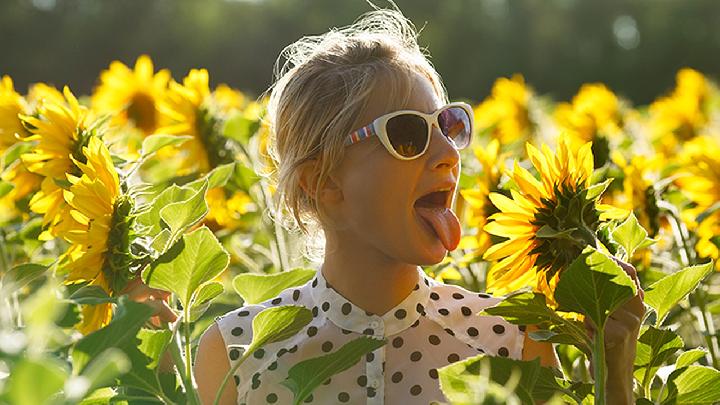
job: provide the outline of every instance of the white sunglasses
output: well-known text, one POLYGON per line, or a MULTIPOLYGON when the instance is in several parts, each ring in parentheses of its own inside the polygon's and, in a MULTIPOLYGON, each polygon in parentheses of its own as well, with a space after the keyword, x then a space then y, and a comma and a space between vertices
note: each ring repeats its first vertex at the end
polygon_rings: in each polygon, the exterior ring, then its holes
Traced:
POLYGON ((446 105, 430 114, 412 110, 402 110, 389 113, 377 118, 371 124, 350 133, 344 145, 350 145, 361 141, 374 135, 379 137, 381 142, 392 156, 401 160, 410 160, 418 158, 426 152, 430 143, 432 126, 438 127, 445 136, 452 141, 453 146, 459 150, 469 146, 473 129, 473 111, 471 106, 462 102, 455 102, 446 105))

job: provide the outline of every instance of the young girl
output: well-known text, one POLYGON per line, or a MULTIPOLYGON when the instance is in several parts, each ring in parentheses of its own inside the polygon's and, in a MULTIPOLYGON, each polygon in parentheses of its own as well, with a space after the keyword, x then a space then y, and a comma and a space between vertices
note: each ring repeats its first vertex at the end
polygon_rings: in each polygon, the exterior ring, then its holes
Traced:
MULTIPOLYGON (((312 311, 313 320, 295 337, 266 346, 242 363, 222 394, 222 404, 292 403, 292 393, 281 384, 290 368, 300 361, 333 352, 362 334, 387 339, 387 344, 364 357, 357 364, 322 383, 305 402, 312 403, 394 404, 405 402, 421 404, 446 401, 439 387, 437 368, 479 353, 522 359, 540 358, 543 365, 558 367, 552 346, 530 340, 524 327, 509 324, 501 318, 475 315, 482 309, 497 303, 499 299, 429 279, 419 266, 439 263, 460 241, 460 223, 451 209, 460 172, 459 150, 471 142, 473 109, 462 103, 449 103, 441 80, 418 46, 413 26, 397 10, 377 10, 365 15, 352 26, 301 40, 286 49, 287 62, 272 89, 267 116, 272 130, 270 150, 278 169, 278 194, 301 229, 310 235, 322 231, 326 240, 324 260, 314 279, 301 287, 286 289, 278 297, 258 305, 244 306, 218 318, 201 339, 194 369, 202 402, 211 404, 226 373, 242 355, 242 349, 227 347, 251 343, 253 317, 265 308, 280 305, 303 305, 312 311)), ((632 402, 632 362, 643 305, 638 297, 616 312, 608 325, 609 404, 632 402)))

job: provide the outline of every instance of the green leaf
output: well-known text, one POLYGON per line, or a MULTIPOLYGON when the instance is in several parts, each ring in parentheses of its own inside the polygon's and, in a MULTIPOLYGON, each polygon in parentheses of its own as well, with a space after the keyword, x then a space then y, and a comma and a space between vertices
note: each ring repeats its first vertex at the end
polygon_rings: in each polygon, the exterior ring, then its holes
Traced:
POLYGON ((222 135, 228 138, 236 141, 245 146, 247 146, 250 138, 256 133, 260 126, 260 121, 257 119, 252 119, 245 117, 241 114, 237 114, 226 121, 225 125, 222 131, 222 135))
POLYGON ((99 388, 115 384, 115 378, 128 372, 131 368, 131 364, 127 356, 120 350, 116 348, 109 348, 91 361, 81 376, 72 377, 66 385, 66 395, 68 400, 73 401, 81 400, 89 393, 99 388), (69 386, 74 389, 68 389, 69 386))
POLYGON ((533 403, 533 399, 546 400, 556 393, 562 392, 563 388, 559 383, 550 369, 543 369, 538 358, 531 361, 524 361, 501 357, 489 356, 480 354, 438 369, 441 389, 447 398, 453 403, 480 403, 487 392, 487 386, 482 377, 488 378, 492 382, 516 394, 525 403, 533 403))
POLYGON ((558 231, 547 225, 543 225, 540 229, 537 230, 535 237, 540 238, 559 238, 572 239, 572 233, 578 228, 569 228, 562 231, 558 231))
POLYGON ((323 381, 336 374, 348 369, 357 363, 364 355, 375 350, 384 345, 386 341, 363 336, 346 343, 339 349, 331 353, 302 361, 294 365, 288 372, 288 377, 280 383, 294 392, 294 405, 302 403, 323 381))
POLYGON ((22 358, 12 367, 9 379, 5 388, 6 394, 11 404, 44 404, 54 395, 58 393, 63 387, 65 382, 68 377, 68 373, 61 362, 56 359, 47 357, 36 359, 22 358))
POLYGON ((646 289, 644 299, 647 304, 654 308, 657 314, 656 326, 661 325, 670 310, 678 304, 683 298, 696 289, 703 279, 713 271, 713 261, 707 263, 688 267, 664 277, 650 286, 646 289))
POLYGON ((684 343, 680 337, 672 331, 665 329, 657 329, 651 326, 645 326, 641 331, 636 350, 636 355, 634 361, 634 373, 635 377, 638 381, 643 382, 656 374, 658 369, 678 350, 683 348, 684 343))
POLYGON ((231 177, 235 169, 236 163, 230 163, 228 164, 222 165, 215 168, 206 175, 199 179, 185 185, 184 187, 187 187, 197 191, 202 187, 206 180, 208 184, 208 189, 224 186, 231 177))
POLYGON ((208 213, 208 206, 205 198, 208 187, 207 181, 205 181, 202 187, 188 199, 180 202, 172 203, 160 209, 160 217, 170 230, 170 237, 168 243, 168 247, 175 243, 186 230, 200 221, 208 213))
POLYGON ((245 273, 237 275, 233 280, 232 284, 235 290, 243 299, 246 304, 257 304, 277 296, 281 292, 286 289, 292 287, 299 286, 305 283, 315 275, 316 271, 309 269, 294 269, 289 271, 272 274, 259 274, 245 273))
POLYGON ((117 400, 117 393, 111 388, 107 387, 96 390, 77 404, 80 405, 108 405, 112 403, 112 405, 128 405, 128 401, 117 400))
POLYGON ((138 349, 140 342, 137 338, 138 333, 143 324, 153 315, 154 309, 150 306, 132 301, 126 296, 121 296, 118 301, 118 305, 113 319, 107 326, 84 337, 76 343, 72 350, 73 375, 77 375, 85 371, 89 362, 105 350, 113 347, 122 350, 132 364, 132 369, 121 377, 122 384, 138 388, 153 394, 161 392, 157 376, 149 367, 152 360, 138 349))
POLYGON ((218 276, 227 266, 229 262, 229 256, 212 232, 204 226, 188 234, 183 235, 181 239, 143 271, 142 276, 144 282, 150 287, 171 291, 177 295, 184 307, 189 307, 193 295, 200 286, 218 276))
POLYGON ((631 213, 626 220, 612 231, 611 235, 614 241, 624 248, 628 258, 631 258, 636 249, 648 246, 655 242, 655 241, 647 237, 648 235, 647 231, 640 225, 635 216, 634 213, 631 213))
POLYGON ((201 317, 209 307, 210 301, 224 292, 223 284, 219 282, 212 282, 212 281, 202 285, 193 297, 190 309, 190 321, 193 322, 201 317))
POLYGON ((1 198, 8 194, 8 193, 14 189, 14 185, 11 183, 4 181, 0 180, 0 198, 1 198))
POLYGON ((172 331, 167 329, 154 330, 143 328, 138 331, 137 338, 141 340, 138 349, 151 360, 148 364, 148 368, 153 369, 157 367, 160 359, 172 337, 172 331))
POLYGON ((296 334, 312 320, 312 315, 311 311, 301 306, 287 305, 267 308, 256 315, 253 320, 253 338, 247 350, 248 355, 253 352, 258 348, 266 344, 281 341, 287 339, 296 334))
POLYGON ((182 187, 172 184, 157 196, 152 202, 149 208, 143 211, 137 218, 138 223, 148 228, 147 235, 154 236, 161 232, 164 224, 161 219, 160 212, 163 208, 170 204, 188 200, 198 192, 190 188, 182 187))
POLYGON ((168 146, 178 146, 194 138, 193 137, 184 135, 183 136, 177 135, 156 134, 148 136, 143 140, 141 152, 141 157, 146 157, 156 152, 162 148, 168 146))
POLYGON ((707 355, 707 351, 702 348, 695 348, 687 351, 679 355, 676 361, 675 365, 676 369, 684 368, 699 360, 707 355))
POLYGON ((610 178, 600 183, 593 185, 587 189, 586 198, 588 200, 595 200, 601 196, 607 189, 610 184, 614 179, 610 178))
POLYGON ((48 267, 38 264, 30 263, 26 263, 14 267, 4 275, 2 277, 3 281, 7 283, 7 279, 12 280, 14 289, 15 287, 18 291, 42 275, 47 271, 48 267))
POLYGON ((76 304, 91 305, 96 305, 110 302, 117 303, 117 298, 109 296, 102 287, 94 285, 89 285, 82 287, 69 296, 68 299, 76 304))
POLYGON ((597 327, 604 327, 607 317, 617 308, 636 294, 636 287, 634 282, 612 258, 588 246, 579 257, 562 273, 555 291, 555 299, 560 305, 560 310, 577 312, 587 315, 597 327))
POLYGON ((720 401, 720 371, 706 366, 691 365, 671 375, 668 382, 669 393, 667 398, 663 400, 663 404, 712 404, 720 401))
POLYGON ((590 346, 591 342, 581 322, 561 317, 557 312, 547 306, 544 294, 527 291, 519 291, 509 295, 494 306, 484 309, 480 314, 500 316, 509 322, 518 325, 536 325, 544 330, 530 332, 533 339, 555 343, 561 343, 572 344, 584 352, 589 354, 591 350, 590 346))
POLYGON ((254 170, 243 165, 238 163, 236 166, 235 172, 233 178, 234 182, 238 184, 242 190, 247 192, 250 190, 251 186, 255 184, 260 178, 254 170))

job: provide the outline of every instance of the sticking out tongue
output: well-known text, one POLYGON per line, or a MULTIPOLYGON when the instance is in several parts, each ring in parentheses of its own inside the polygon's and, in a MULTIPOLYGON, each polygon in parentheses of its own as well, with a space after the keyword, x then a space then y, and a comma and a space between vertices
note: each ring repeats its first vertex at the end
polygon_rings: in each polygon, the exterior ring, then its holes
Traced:
POLYGON ((454 250, 459 243, 461 235, 461 229, 459 221, 456 215, 451 209, 444 207, 428 207, 416 205, 415 209, 422 218, 432 227, 444 246, 449 251, 454 250))

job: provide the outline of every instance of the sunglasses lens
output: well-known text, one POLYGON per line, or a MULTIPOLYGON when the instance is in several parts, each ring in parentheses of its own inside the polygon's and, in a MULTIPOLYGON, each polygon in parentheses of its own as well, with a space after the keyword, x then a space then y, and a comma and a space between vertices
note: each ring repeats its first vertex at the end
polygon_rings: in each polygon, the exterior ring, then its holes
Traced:
POLYGON ((454 142, 457 149, 464 149, 470 142, 472 128, 471 127, 471 120, 466 110, 460 107, 450 107, 439 113, 438 121, 442 133, 454 142))
POLYGON ((426 145, 428 138, 428 129, 426 120, 419 116, 411 114, 403 114, 392 118, 386 122, 386 127, 387 135, 395 151, 404 157, 413 157, 422 153, 426 145))

